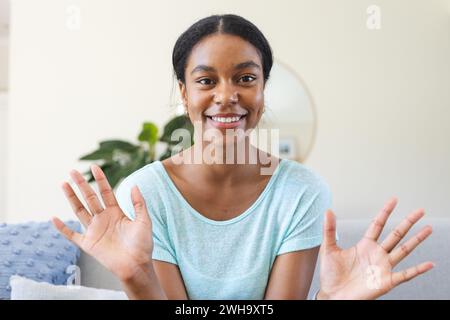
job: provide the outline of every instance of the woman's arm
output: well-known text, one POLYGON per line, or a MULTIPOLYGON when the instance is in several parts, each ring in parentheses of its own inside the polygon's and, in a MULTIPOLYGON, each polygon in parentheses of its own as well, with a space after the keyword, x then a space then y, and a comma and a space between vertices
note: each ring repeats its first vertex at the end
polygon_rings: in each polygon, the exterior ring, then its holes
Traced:
POLYGON ((164 291, 160 284, 159 280, 155 272, 153 267, 151 263, 142 266, 136 270, 136 272, 130 277, 126 279, 120 279, 123 288, 129 298, 133 300, 165 300, 170 299, 164 291))
POLYGON ((181 274, 179 269, 177 265, 167 262, 157 260, 153 260, 153 268, 166 295, 168 300, 189 300, 181 274))
POLYGON ((314 248, 282 254, 277 256, 273 265, 267 287, 264 299, 273 300, 289 300, 306 299, 309 291, 320 247, 316 247, 314 248))

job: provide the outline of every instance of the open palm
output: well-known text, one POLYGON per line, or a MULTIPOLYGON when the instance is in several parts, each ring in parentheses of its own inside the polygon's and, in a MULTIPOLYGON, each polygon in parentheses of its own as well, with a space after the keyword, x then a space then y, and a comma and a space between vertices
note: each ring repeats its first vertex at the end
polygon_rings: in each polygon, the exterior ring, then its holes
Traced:
POLYGON ((433 268, 433 263, 426 262, 399 272, 393 272, 393 268, 401 261, 432 233, 431 226, 426 226, 413 237, 400 246, 396 247, 410 229, 424 214, 423 208, 416 210, 401 222, 386 238, 381 244, 377 242, 389 216, 398 201, 393 197, 386 205, 372 222, 364 236, 356 245, 344 250, 337 246, 335 238, 336 224, 335 216, 330 209, 326 213, 324 228, 324 241, 320 251, 320 276, 321 282, 320 294, 322 298, 345 299, 374 299, 385 294, 400 284, 413 278, 433 268))
POLYGON ((128 279, 143 265, 150 262, 153 248, 152 233, 152 226, 143 197, 137 187, 132 188, 131 196, 136 215, 134 220, 130 220, 120 208, 113 192, 102 170, 94 164, 91 168, 94 177, 98 184, 105 208, 101 203, 95 192, 79 172, 73 170, 70 175, 81 191, 83 196, 87 203, 90 211, 86 209, 69 184, 65 182, 62 186, 65 194, 78 218, 86 229, 84 234, 77 233, 70 229, 59 218, 53 218, 54 225, 65 237, 74 243, 121 279, 128 279))

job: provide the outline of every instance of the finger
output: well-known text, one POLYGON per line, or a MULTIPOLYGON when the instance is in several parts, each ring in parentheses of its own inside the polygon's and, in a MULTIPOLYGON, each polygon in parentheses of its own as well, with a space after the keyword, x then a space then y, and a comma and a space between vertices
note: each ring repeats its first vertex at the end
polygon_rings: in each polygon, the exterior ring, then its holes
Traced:
POLYGON ((395 264, 396 265, 415 249, 418 245, 426 239, 432 232, 432 226, 426 226, 419 232, 413 237, 403 244, 393 250, 389 255, 389 260, 394 268, 395 264))
POLYGON ((74 212, 84 227, 86 227, 90 224, 92 217, 88 211, 86 209, 75 193, 70 185, 66 182, 62 183, 62 188, 66 197, 68 200, 74 212))
POLYGON ((95 165, 92 165, 91 168, 92 173, 99 187, 99 190, 103 200, 106 207, 111 206, 118 206, 118 202, 117 201, 110 185, 104 173, 99 166, 95 165))
POLYGON ((147 224, 150 220, 145 202, 145 201, 137 185, 132 188, 131 193, 132 200, 133 206, 135 210, 135 220, 139 220, 143 222, 147 222, 147 224))
POLYGON ((392 197, 388 202, 386 202, 383 208, 373 220, 366 232, 364 236, 364 237, 369 239, 372 240, 377 241, 384 227, 389 216, 395 207, 397 203, 397 199, 396 197, 392 197))
POLYGON ((78 171, 74 170, 73 169, 70 173, 70 174, 73 180, 74 180, 78 187, 80 189, 84 199, 85 199, 92 214, 98 214, 100 213, 104 210, 95 192, 85 179, 78 171))
POLYGON ((331 211, 330 209, 326 211, 325 216, 325 220, 323 228, 323 238, 324 236, 323 242, 325 246, 326 249, 330 249, 336 247, 336 221, 335 216, 332 210, 331 211))
POLYGON ((74 243, 79 247, 81 248, 82 245, 83 235, 70 229, 70 228, 66 226, 64 222, 63 222, 58 218, 53 216, 52 221, 57 230, 66 238, 70 241, 74 243))
POLYGON ((396 272, 391 274, 391 278, 392 286, 395 287, 402 283, 403 283, 412 279, 419 275, 424 273, 428 271, 434 267, 434 263, 430 262, 425 262, 423 263, 409 268, 402 271, 396 272))
POLYGON ((420 219, 424 216, 424 209, 418 209, 405 218, 386 238, 380 245, 388 252, 395 248, 395 247, 404 237, 413 225, 420 219))

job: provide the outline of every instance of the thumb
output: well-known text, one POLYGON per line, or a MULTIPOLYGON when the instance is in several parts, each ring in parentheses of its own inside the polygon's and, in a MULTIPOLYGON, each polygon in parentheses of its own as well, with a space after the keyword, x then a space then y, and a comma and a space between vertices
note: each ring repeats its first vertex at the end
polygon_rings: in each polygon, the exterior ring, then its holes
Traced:
POLYGON ((323 226, 323 242, 325 249, 331 249, 336 247, 336 219, 334 214, 332 210, 328 209, 325 213, 325 220, 323 226))
POLYGON ((147 209, 145 201, 137 185, 136 185, 132 188, 131 193, 131 195, 133 206, 135 210, 135 220, 139 220, 143 222, 149 222, 150 220, 147 209))

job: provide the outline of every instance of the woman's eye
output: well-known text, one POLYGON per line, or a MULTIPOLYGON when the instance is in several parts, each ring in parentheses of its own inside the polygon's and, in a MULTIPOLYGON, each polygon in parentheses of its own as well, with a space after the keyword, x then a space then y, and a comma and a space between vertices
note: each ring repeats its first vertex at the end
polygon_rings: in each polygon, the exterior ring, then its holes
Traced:
POLYGON ((210 85, 214 82, 212 80, 207 78, 204 78, 197 81, 197 82, 204 85, 210 85))
POLYGON ((247 83, 255 80, 256 78, 252 76, 248 75, 246 75, 242 77, 238 80, 241 81, 242 79, 242 82, 246 82, 247 83))

